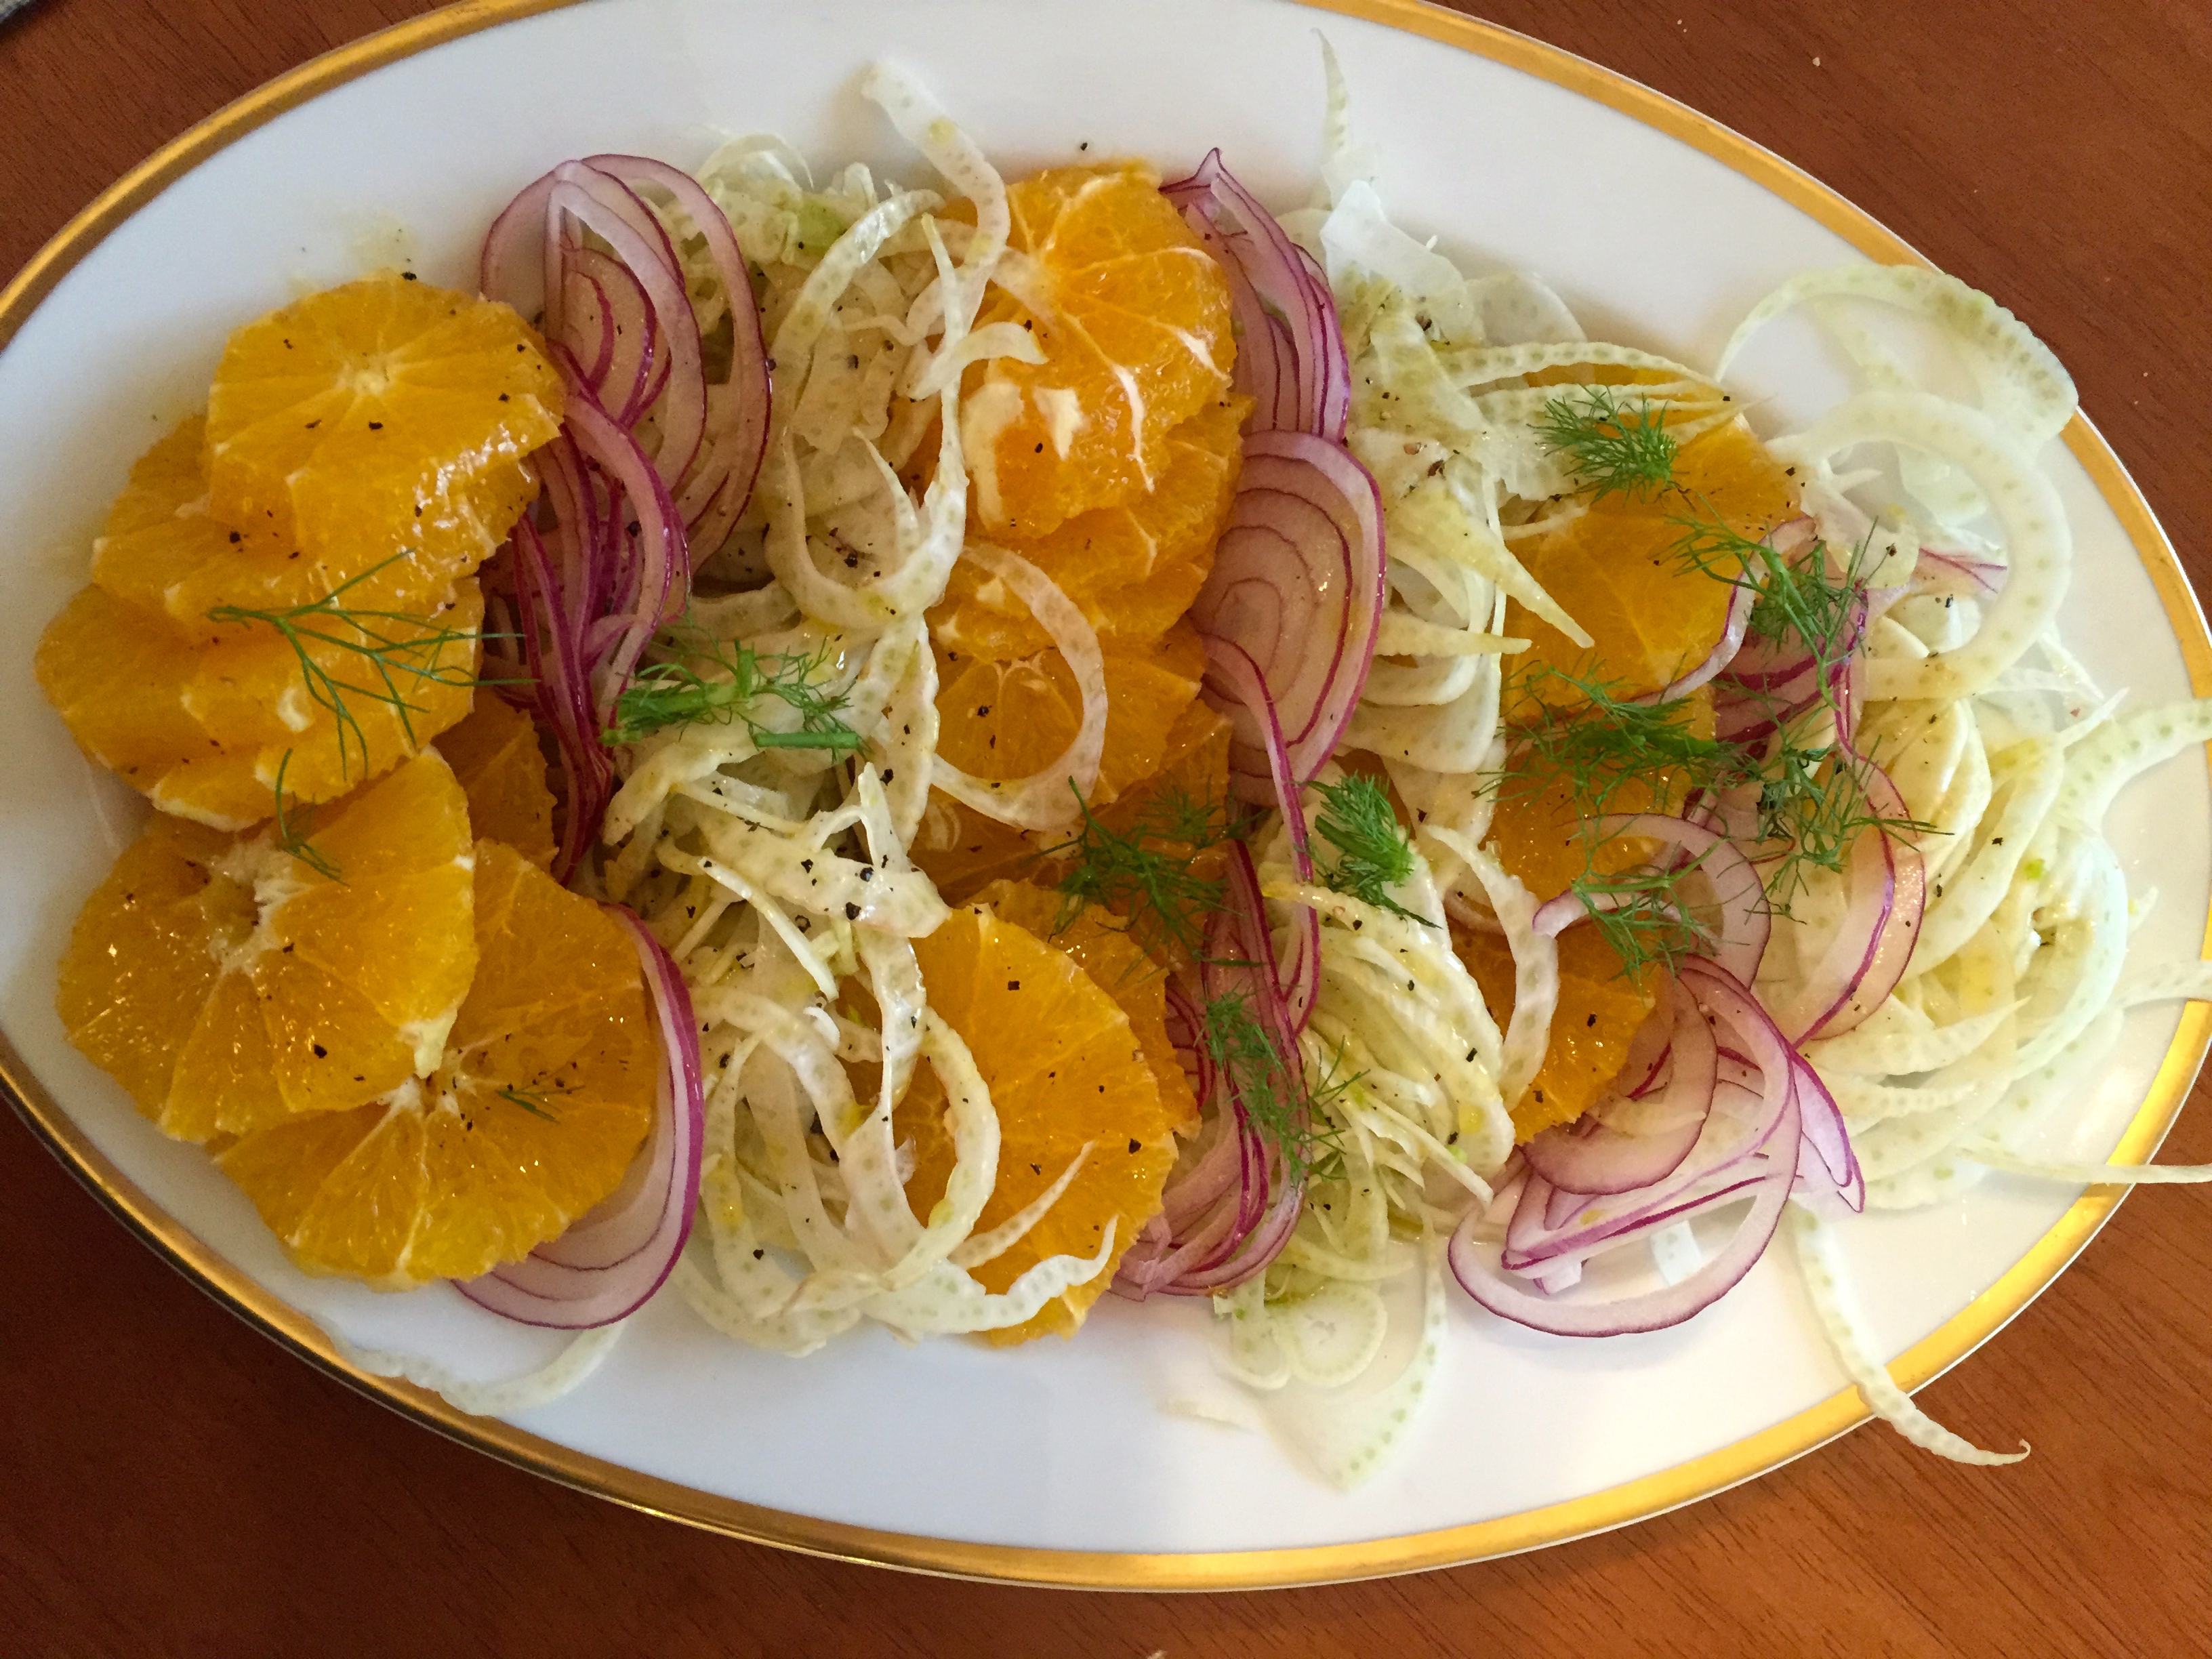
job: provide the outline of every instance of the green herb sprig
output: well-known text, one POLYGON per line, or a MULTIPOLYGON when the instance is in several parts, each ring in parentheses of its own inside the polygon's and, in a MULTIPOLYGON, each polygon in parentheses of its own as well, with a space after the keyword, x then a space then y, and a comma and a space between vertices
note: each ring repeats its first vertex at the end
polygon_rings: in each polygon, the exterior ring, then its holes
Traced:
POLYGON ((1617 493, 1641 501, 1671 486, 1678 445, 1665 425, 1666 406, 1640 397, 1626 404, 1610 386, 1594 385, 1567 389, 1547 401, 1536 430, 1547 448, 1572 459, 1577 486, 1599 500, 1617 493))
POLYGON ((1654 963, 1671 972, 1680 957, 1711 951, 1715 941, 1711 929, 1695 915, 1683 896, 1683 884, 1697 866, 1694 860, 1674 869, 1641 868, 1615 872, 1589 872, 1571 884, 1571 890, 1588 909, 1589 921, 1620 959, 1624 972, 1633 976, 1654 963))
POLYGON ((276 847, 330 882, 344 884, 339 867, 308 839, 307 833, 290 816, 286 806, 285 780, 293 751, 288 749, 279 761, 274 786, 275 806, 272 826, 276 847))
POLYGON ((1313 786, 1323 802, 1312 828, 1337 851, 1335 861, 1320 871, 1327 887, 1425 927, 1431 924, 1394 899, 1387 890, 1411 880, 1416 865, 1411 843, 1399 824, 1384 787, 1370 775, 1352 773, 1339 783, 1313 786))
POLYGON ((1129 933, 1147 950, 1195 957, 1202 948, 1206 921, 1222 906, 1224 884, 1200 874, 1191 866, 1196 855, 1230 836, 1224 803, 1198 799, 1182 789, 1170 789, 1150 799, 1127 830, 1119 831, 1101 820, 1076 790, 1080 823, 1073 836, 1043 851, 1042 857, 1069 856, 1059 883, 1064 906, 1057 927, 1064 929, 1085 906, 1096 905, 1127 918, 1129 933))
POLYGON ((1580 817, 1601 817, 1611 810, 1614 795, 1633 778, 1650 781, 1667 775, 1682 789, 1724 787, 1741 780, 1747 758, 1740 748, 1697 733, 1687 722, 1684 702, 1656 703, 1637 700, 1592 673, 1579 675, 1545 665, 1522 682, 1532 689, 1548 680, 1572 689, 1583 703, 1510 721, 1507 735, 1516 747, 1516 768, 1496 779, 1498 790, 1534 794, 1563 777, 1580 817))
POLYGON ((847 698, 816 684, 816 678, 828 659, 828 648, 811 655, 759 653, 749 646, 707 646, 680 659, 650 663, 639 670, 617 699, 613 721, 601 738, 609 747, 632 744, 668 726, 698 722, 744 723, 759 749, 820 750, 839 757, 856 753, 866 745, 860 736, 842 717, 847 698), (800 715, 799 729, 787 732, 763 723, 751 711, 763 697, 781 701, 800 715))
POLYGON ((393 710, 411 748, 417 741, 411 717, 422 708, 410 698, 428 685, 471 689, 480 684, 472 662, 448 662, 448 649, 460 646, 467 657, 486 635, 478 631, 439 627, 432 616, 349 605, 343 596, 409 554, 404 551, 379 563, 310 604, 276 610, 221 604, 205 614, 217 624, 271 628, 295 651, 309 697, 331 713, 336 724, 342 778, 350 778, 356 760, 364 776, 368 769, 368 744, 347 698, 360 696, 393 710), (369 670, 374 678, 368 684, 342 678, 317 659, 313 646, 331 647, 369 670))
POLYGON ((496 1091, 497 1097, 550 1123, 559 1123, 559 1116, 549 1103, 549 1099, 573 1094, 575 1091, 572 1085, 559 1085, 548 1088, 527 1088, 510 1085, 496 1091))
POLYGON ((1257 1133, 1279 1149, 1290 1180, 1342 1178, 1344 1154, 1341 1133, 1323 1109, 1359 1079, 1336 1075, 1343 1056, 1340 1048, 1320 1087, 1309 1088, 1293 1054, 1286 1064, 1244 993, 1227 993, 1208 1000, 1202 1016, 1206 1051, 1257 1133))

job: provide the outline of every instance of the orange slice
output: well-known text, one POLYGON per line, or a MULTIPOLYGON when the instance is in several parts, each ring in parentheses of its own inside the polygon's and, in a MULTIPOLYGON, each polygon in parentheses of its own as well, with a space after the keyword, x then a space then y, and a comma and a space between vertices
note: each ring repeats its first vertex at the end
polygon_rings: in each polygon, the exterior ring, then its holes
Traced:
MULTIPOLYGON (((1055 1255, 1093 1255, 1110 1220, 1115 1262, 1160 1206, 1160 1190, 1176 1160, 1175 1110, 1165 1103, 1128 1016, 1068 955, 981 908, 960 908, 915 946, 933 1007, 967 1042, 991 1092, 1001 1129, 996 1184, 974 1231, 981 1235, 1007 1220, 1054 1184, 1086 1144, 1090 1148, 1079 1173, 1034 1228, 1000 1256, 970 1271, 989 1291, 1003 1293, 1025 1269, 1055 1255)), ((906 1190, 917 1214, 927 1215, 943 1195, 953 1162, 936 1074, 924 1066, 896 1110, 896 1134, 915 1145, 915 1165, 906 1190)), ((995 1343, 1018 1342, 1051 1331, 1071 1335, 1112 1277, 1111 1261, 1103 1272, 1048 1304, 1032 1321, 989 1335, 995 1343)))
POLYGON ((1166 1030, 1164 972, 1132 939, 1123 921, 1099 906, 1071 903, 1059 892, 1026 883, 1000 880, 976 894, 974 903, 989 909, 999 921, 1021 928, 1066 954, 1125 1013, 1159 1089, 1162 1103, 1175 1122, 1187 1127, 1195 1116, 1198 1103, 1166 1030))
POLYGON ((344 800, 301 815, 293 827, 335 879, 281 849, 268 834, 241 839, 157 816, 83 906, 60 969, 58 1007, 73 1042, 125 1086, 142 1110, 168 1134, 197 1142, 300 1115, 346 1109, 401 1085, 435 1064, 477 963, 471 921, 471 856, 464 796, 442 759, 427 754, 344 800))
MULTIPOLYGON (((1545 1128, 1573 1121, 1608 1092, 1626 1060, 1630 1044, 1656 1005, 1660 969, 1650 963, 1632 975, 1601 932, 1585 923, 1567 927, 1558 938, 1560 988, 1545 1060, 1519 1101, 1510 1105, 1517 1142, 1524 1143, 1545 1128)), ((1454 945, 1483 992, 1486 1004, 1503 1028, 1515 1005, 1515 970, 1509 946, 1501 935, 1454 927, 1454 945)))
POLYGON ((629 934, 597 904, 562 889, 512 849, 485 841, 477 846, 473 891, 477 970, 433 1074, 365 1105, 263 1129, 222 1152, 217 1162, 247 1194, 296 1264, 310 1273, 357 1277, 380 1289, 406 1289, 439 1278, 471 1279, 554 1237, 617 1187, 650 1130, 661 1062, 655 1016, 629 934))
POLYGON ((357 621, 323 615, 297 619, 289 639, 271 624, 218 629, 195 641, 164 617, 91 586, 80 592, 43 634, 33 667, 40 685, 85 751, 148 794, 161 808, 223 830, 238 830, 272 816, 280 765, 288 801, 329 800, 410 757, 467 713, 473 697, 483 599, 471 578, 416 618, 357 621))
MULTIPOLYGON (((295 584, 313 599, 372 573, 396 590, 434 595, 489 556, 537 491, 522 459, 556 434, 564 405, 558 378, 532 331, 510 307, 387 273, 311 295, 234 331, 211 387, 205 437, 209 513, 246 537, 241 556, 258 556, 259 564, 227 573, 226 580, 266 582, 264 609, 295 584), (296 552, 317 570, 311 581, 284 572, 296 552)), ((368 586, 346 591, 350 604, 368 604, 368 586)))
MULTIPOLYGON (((1041 538, 1001 538, 1002 544, 1038 567, 1082 610, 1109 650, 1149 646, 1184 615, 1211 570, 1213 550, 1233 498, 1241 458, 1241 427, 1251 401, 1232 393, 1218 398, 1169 435, 1165 465, 1151 490, 1127 503, 1079 514, 1041 538)), ((1019 599, 971 561, 955 564, 944 599, 931 614, 933 633, 940 644, 967 654, 1004 662, 1051 648, 1051 640, 1019 599)))
POLYGON ((552 830, 554 799, 547 781, 547 766, 532 718, 489 690, 477 697, 473 712, 438 738, 437 750, 447 759, 466 797, 472 834, 510 846, 538 867, 549 871, 557 851, 552 830))
POLYGON ((1169 466, 1168 434, 1217 398, 1227 385, 1234 352, 1226 278, 1158 189, 1158 173, 1141 161, 1048 170, 1010 186, 1011 248, 1031 260, 1033 310, 1001 291, 977 320, 1014 322, 1031 331, 1045 356, 1039 365, 1000 358, 975 370, 963 400, 961 435, 975 484, 972 521, 991 533, 1032 538, 1048 534, 1075 514, 1124 503, 1152 489, 1169 466))
POLYGON ((1686 532, 1680 518, 1718 519, 1741 535, 1759 539, 1796 511, 1796 484, 1739 418, 1684 444, 1675 458, 1674 489, 1643 501, 1611 495, 1561 528, 1521 544, 1516 550, 1532 577, 1594 638, 1593 646, 1583 648, 1516 604, 1508 607, 1507 632, 1530 639, 1530 649, 1513 659, 1508 710, 1526 716, 1530 701, 1570 708, 1583 701, 1582 694, 1546 672, 1601 682, 1623 696, 1656 690, 1702 661, 1719 641, 1734 589, 1726 579, 1741 567, 1730 562, 1719 576, 1701 576, 1676 550, 1686 532))
MULTIPOLYGON (((1505 775, 1492 786, 1497 794, 1490 835, 1492 850, 1506 870, 1541 901, 1556 896, 1588 872, 1614 874, 1649 860, 1660 843, 1646 837, 1618 837, 1601 842, 1583 805, 1594 797, 1577 790, 1575 778, 1561 774, 1545 775, 1534 769, 1543 763, 1523 755, 1509 755, 1505 775)), ((1675 769, 1594 775, 1589 782, 1604 787, 1603 811, 1607 817, 1644 812, 1674 813, 1682 806, 1687 782, 1675 769)), ((1680 723, 1690 733, 1710 739, 1713 733, 1713 708, 1710 692, 1701 687, 1680 704, 1680 723)), ((1597 720, 1603 715, 1561 714, 1556 718, 1597 720)))
MULTIPOLYGON (((1082 702, 1073 674, 1056 650, 1009 663, 965 658, 952 651, 939 653, 939 754, 980 779, 1014 780, 1036 773, 1065 750, 1081 726, 1082 702)), ((1105 652, 1103 659, 1109 714, 1099 776, 1089 799, 1095 806, 1108 802, 1133 783, 1158 771, 1164 758, 1167 736, 1182 713, 1195 699, 1204 671, 1204 645, 1187 625, 1178 625, 1153 647, 1140 653, 1105 652)))

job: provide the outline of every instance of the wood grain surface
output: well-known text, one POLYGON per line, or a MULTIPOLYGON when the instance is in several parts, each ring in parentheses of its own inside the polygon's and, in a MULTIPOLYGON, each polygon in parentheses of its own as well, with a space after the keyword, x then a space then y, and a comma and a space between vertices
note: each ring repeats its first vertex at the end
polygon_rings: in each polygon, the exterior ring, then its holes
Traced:
MULTIPOLYGON (((423 1431, 295 1362, 195 1291, 119 1228, 6 1113, 0 1116, 0 1651, 27 1655, 319 1654, 1165 1656, 1167 1659, 1460 1653, 2184 1655, 2212 1651, 2212 1193, 2155 1189, 2129 1202, 2079 1265, 1992 1344, 1922 1397, 1936 1416, 1985 1444, 2035 1443, 2024 1466, 1979 1472, 1941 1464, 1875 1425, 1745 1488, 1622 1532, 1516 1559, 1368 1585, 1211 1598, 1085 1595, 946 1583, 805 1559, 691 1532, 537 1480, 423 1431)), ((2212 510, 2202 400, 2212 377, 2212 9, 2201 0, 1838 0, 1814 8, 1757 0, 1489 0, 1483 15, 1594 58, 1720 118, 1841 190, 1950 270, 2015 308, 2074 369, 2087 410, 2133 470, 2204 592, 2212 510)), ((222 104, 313 54, 431 7, 416 0, 43 0, 0 25, 0 270, 14 270, 114 176, 222 104)), ((2164 1157, 2212 1160, 2212 1106, 2186 1112, 2164 1157)))

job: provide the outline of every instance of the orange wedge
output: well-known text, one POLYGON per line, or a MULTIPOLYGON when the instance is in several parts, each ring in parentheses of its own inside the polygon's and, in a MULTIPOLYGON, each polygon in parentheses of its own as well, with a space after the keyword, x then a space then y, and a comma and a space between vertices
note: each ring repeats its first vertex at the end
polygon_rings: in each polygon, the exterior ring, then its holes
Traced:
POLYGON ((466 713, 473 698, 483 602, 477 581, 469 578, 419 617, 389 621, 319 615, 290 619, 289 634, 270 623, 216 629, 196 642, 165 617, 88 586, 46 629, 33 665, 39 682, 82 747, 167 811, 224 830, 239 830, 272 816, 280 766, 288 802, 329 800, 410 757, 466 713))
MULTIPOLYGON (((1241 424, 1250 407, 1249 399, 1231 393, 1218 398, 1168 435, 1165 465, 1150 490, 1127 502, 1079 514, 1040 538, 1000 536, 1001 544, 1036 565, 1082 610, 1107 649, 1130 650, 1149 646, 1184 615, 1211 570, 1214 548, 1233 499, 1241 457, 1241 424)), ((1018 598, 975 563, 964 560, 954 566, 944 600, 930 613, 933 636, 947 648, 1000 662, 1051 649, 1051 639, 1018 598)))
POLYGON ((246 536, 240 556, 252 567, 224 573, 224 588, 253 579, 265 584, 258 607, 304 601, 341 588, 354 606, 411 610, 390 594, 435 595, 490 554, 537 491, 523 458, 557 434, 563 407, 560 382, 533 332, 510 307, 386 273, 311 295, 234 331, 211 387, 205 432, 208 512, 246 536), (285 565, 312 564, 313 580, 290 575, 285 565))
POLYGON ((58 1008, 73 1042, 118 1080, 164 1133, 193 1141, 356 1105, 431 1069, 477 966, 471 919, 472 856, 463 794, 443 760, 429 753, 341 802, 301 814, 292 825, 307 862, 280 848, 270 834, 240 839, 158 815, 83 906, 60 969, 58 1008))
POLYGON ((476 848, 474 909, 477 969, 433 1073, 369 1103, 252 1133, 218 1155, 219 1164, 243 1188, 296 1264, 310 1273, 357 1277, 380 1289, 406 1289, 439 1278, 471 1279, 553 1238, 616 1188, 651 1127, 661 1062, 657 1024, 640 962, 627 931, 594 902, 566 890, 512 849, 485 841, 476 848))
POLYGON ((1158 1086, 1164 1106, 1176 1123, 1188 1126, 1197 1111, 1196 1099, 1166 1030, 1164 971, 1132 939, 1121 920, 1096 905, 1072 904, 1060 893, 1027 883, 999 880, 977 893, 974 903, 989 909, 998 921, 1022 928, 1067 955, 1125 1013, 1158 1086))
POLYGON ((473 712, 438 738, 437 750, 448 762, 466 798, 471 830, 478 838, 495 840, 515 849, 540 869, 550 870, 556 851, 552 829, 555 800, 547 782, 547 767, 532 719, 494 693, 479 694, 473 712))
POLYGON ((963 403, 962 438, 975 483, 973 521, 989 533, 1033 538, 1048 534, 1076 514, 1125 503, 1153 488, 1169 466, 1168 435, 1218 398, 1227 385, 1234 352, 1226 278, 1158 189, 1158 174, 1144 162, 1050 169, 1010 186, 1011 248, 1032 260, 1040 307, 1034 311, 1000 291, 978 322, 1012 321, 1031 331, 1045 356, 1041 365, 999 358, 975 371, 963 403))
MULTIPOLYGON (((1003 1293, 1027 1267, 1056 1255, 1093 1255, 1110 1222, 1115 1261, 1160 1206, 1160 1190, 1176 1160, 1176 1109, 1165 1103, 1128 1015, 1069 955, 981 908, 961 908, 915 945, 932 1005, 968 1044, 989 1087, 1001 1129, 998 1179, 975 1231, 988 1233, 1036 1200, 1083 1152, 1081 1170, 1038 1224, 1003 1255, 971 1270, 988 1290, 1003 1293)), ((953 1162, 936 1074, 924 1066, 896 1110, 896 1133, 915 1146, 915 1164, 906 1190, 917 1214, 928 1215, 945 1191, 953 1162)), ((1111 1262, 1102 1273, 1049 1302, 1031 1321, 990 1336, 995 1343, 1018 1342, 1051 1331, 1071 1335, 1112 1277, 1111 1262)))
POLYGON ((1686 533, 1685 517, 1718 521, 1754 540, 1796 513, 1797 486, 1740 418, 1684 444, 1674 459, 1674 488, 1643 501, 1610 495, 1558 530, 1524 543, 1516 550, 1531 575, 1595 640, 1584 648, 1517 605, 1509 606, 1507 631, 1531 640, 1530 649, 1513 659, 1509 711, 1525 715, 1531 702, 1570 708, 1584 700, 1581 693, 1546 672, 1600 682, 1624 697, 1656 690, 1705 659, 1721 637, 1739 565, 1729 561, 1718 574, 1701 579, 1677 550, 1686 533))
MULTIPOLYGON (((1626 973, 1618 953, 1595 927, 1577 923, 1559 936, 1559 993, 1544 1061, 1519 1101, 1510 1104, 1517 1141, 1524 1143, 1548 1127, 1572 1121, 1607 1093, 1618 1077, 1631 1043, 1656 1004, 1660 969, 1648 963, 1634 974, 1626 973)), ((1515 1006, 1516 975, 1510 948, 1501 935, 1454 927, 1454 945, 1483 991, 1486 1004, 1502 1029, 1515 1006)))
MULTIPOLYGON (((1073 673, 1055 650, 1008 664, 941 653, 939 696, 939 754, 977 778, 1012 780, 1032 775, 1064 750, 1080 728, 1083 706, 1073 673)), ((1179 624, 1154 646, 1140 653, 1106 652, 1103 659, 1108 712, 1103 754, 1091 804, 1103 805, 1133 783, 1157 772, 1165 758, 1168 734, 1196 697, 1204 671, 1204 647, 1188 626, 1179 624)))

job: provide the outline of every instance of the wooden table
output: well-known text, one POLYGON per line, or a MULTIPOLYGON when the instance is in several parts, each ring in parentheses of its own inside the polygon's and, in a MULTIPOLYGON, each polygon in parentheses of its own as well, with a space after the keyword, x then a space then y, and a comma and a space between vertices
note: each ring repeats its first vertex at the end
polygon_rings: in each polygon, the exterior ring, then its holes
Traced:
MULTIPOLYGON (((538 1481, 422 1431, 288 1358, 177 1278, 105 1215, 9 1115, 1 1114, 0 1413, 0 1649, 27 1654, 860 1653, 1044 1656, 1542 1653, 2172 1655, 2204 1651, 2212 1549, 2212 1194, 2157 1190, 2128 1203, 2083 1261, 1983 1352, 1923 1395, 1932 1413, 1982 1443, 2035 1443, 2025 1466, 1974 1472, 1936 1462, 1875 1425, 1750 1486, 1626 1531, 1522 1558, 1409 1579, 1259 1596, 1121 1597, 964 1585, 813 1560, 684 1530, 538 1481)), ((2203 592, 2212 501, 2202 415, 2212 354, 2204 303, 2212 244, 2212 15, 2199 0, 1843 0, 1817 9, 1745 0, 1489 0, 1484 14, 1614 67, 1729 122, 1844 191, 1950 270, 2014 306, 2075 370, 2087 409, 2131 465, 2203 592)), ((425 9, 427 0, 46 0, 0 27, 0 270, 13 270, 112 178, 222 103, 319 52, 425 9)), ((2168 1159, 2212 1159, 2212 1109, 2197 1103, 2168 1143, 2168 1159)))

